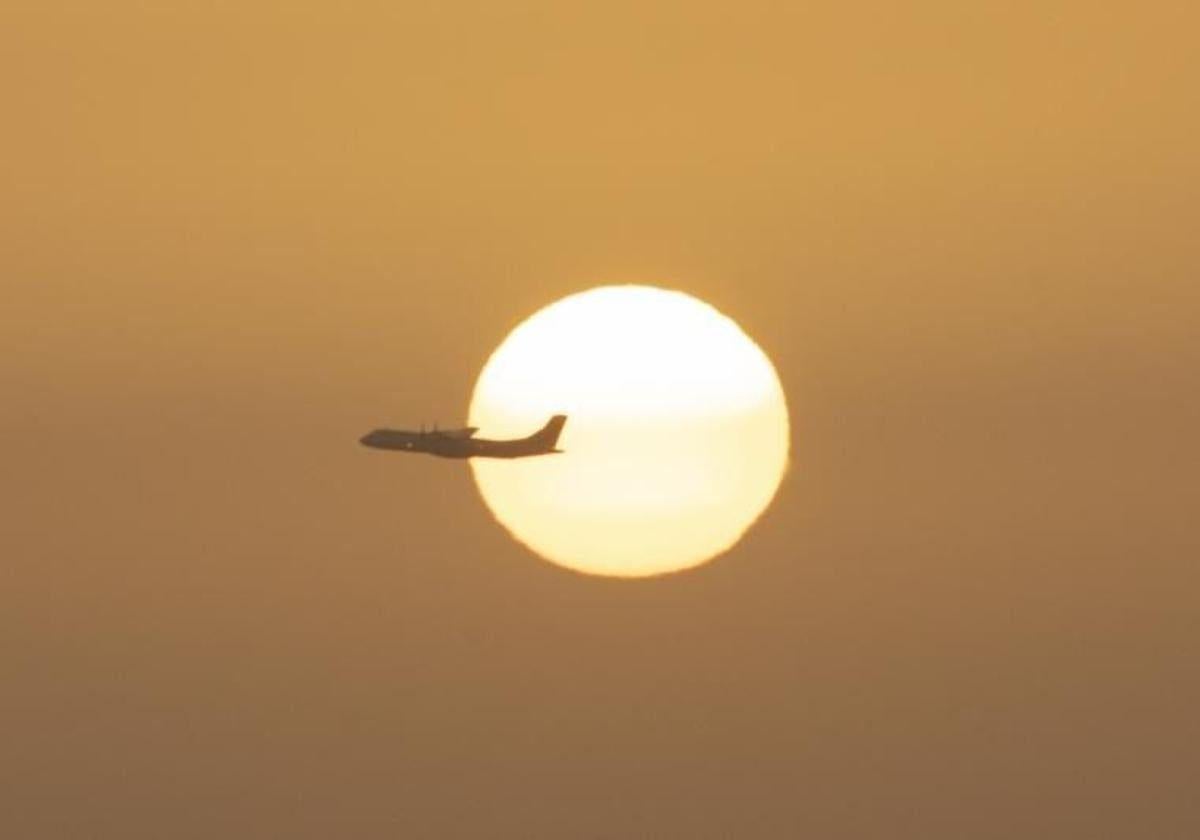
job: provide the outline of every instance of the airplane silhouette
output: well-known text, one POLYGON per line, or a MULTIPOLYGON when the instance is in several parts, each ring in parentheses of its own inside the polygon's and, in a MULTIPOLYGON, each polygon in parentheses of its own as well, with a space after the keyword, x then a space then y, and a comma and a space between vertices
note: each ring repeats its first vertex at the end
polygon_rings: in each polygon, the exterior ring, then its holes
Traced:
POLYGON ((434 429, 428 432, 423 428, 418 432, 389 429, 375 429, 358 440, 362 445, 372 448, 423 453, 449 458, 487 457, 492 458, 515 458, 560 453, 564 451, 555 448, 567 415, 554 415, 540 430, 525 438, 506 440, 494 440, 475 438, 477 427, 443 430, 434 429))

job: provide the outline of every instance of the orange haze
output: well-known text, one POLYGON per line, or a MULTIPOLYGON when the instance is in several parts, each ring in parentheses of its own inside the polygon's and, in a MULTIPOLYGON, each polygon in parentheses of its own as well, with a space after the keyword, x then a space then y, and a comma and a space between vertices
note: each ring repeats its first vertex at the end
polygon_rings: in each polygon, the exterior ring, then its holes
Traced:
POLYGON ((3 11, 0 242, 0 464, 0 836, 13 838, 458 837, 1158 838, 1200 836, 1198 429, 1200 425, 1200 117, 1195 3, 1149 1, 663 2, 39 2, 14 0, 3 11), (575 576, 529 555, 488 516, 464 464, 367 452, 355 440, 374 426, 462 423, 479 368, 511 327, 546 302, 603 282, 657 282, 685 289, 735 318, 775 361, 792 411, 792 464, 773 506, 735 551, 694 572, 634 583, 575 576))

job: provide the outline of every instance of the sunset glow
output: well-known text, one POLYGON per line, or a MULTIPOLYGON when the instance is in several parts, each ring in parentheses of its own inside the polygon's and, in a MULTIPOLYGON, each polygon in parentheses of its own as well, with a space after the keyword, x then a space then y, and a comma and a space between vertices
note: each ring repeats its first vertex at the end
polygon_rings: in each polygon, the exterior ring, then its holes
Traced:
POLYGON ((780 382, 769 359, 734 321, 692 296, 648 286, 606 286, 567 297, 539 311, 513 330, 491 356, 478 378, 470 410, 470 422, 499 437, 520 435, 540 426, 552 413, 570 416, 559 444, 564 454, 513 462, 471 461, 481 495, 500 523, 538 554, 565 567, 593 574, 635 577, 676 571, 703 563, 732 546, 770 503, 786 469, 789 445, 788 413, 780 382))

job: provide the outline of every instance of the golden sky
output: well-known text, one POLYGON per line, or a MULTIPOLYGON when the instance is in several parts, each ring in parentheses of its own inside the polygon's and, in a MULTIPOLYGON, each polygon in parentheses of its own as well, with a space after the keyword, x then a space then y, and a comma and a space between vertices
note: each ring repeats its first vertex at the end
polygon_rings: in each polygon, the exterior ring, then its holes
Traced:
POLYGON ((1183 2, 459 2, 15 2, 0 12, 0 331, 4 468, 0 475, 0 835, 15 837, 577 837, 1064 838, 1193 836, 1200 828, 1194 790, 1200 756, 1196 496, 1200 306, 1200 75, 1196 60, 1197 6, 1183 2), (462 422, 478 370, 510 328, 551 300, 605 282, 656 283, 689 291, 736 319, 775 361, 792 412, 792 467, 771 510, 730 554, 684 575, 630 584, 571 575, 524 552, 489 517, 463 464, 366 452, 355 441, 372 427, 462 422))

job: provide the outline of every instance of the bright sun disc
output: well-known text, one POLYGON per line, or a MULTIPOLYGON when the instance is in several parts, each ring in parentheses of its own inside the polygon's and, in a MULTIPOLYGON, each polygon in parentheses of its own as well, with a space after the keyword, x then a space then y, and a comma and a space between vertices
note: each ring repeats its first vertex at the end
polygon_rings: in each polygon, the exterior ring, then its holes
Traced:
POLYGON ((634 285, 601 287, 558 300, 519 324, 492 354, 475 385, 469 420, 492 437, 522 436, 542 426, 551 414, 569 415, 558 445, 565 453, 510 461, 474 459, 470 462, 481 494, 496 518, 519 540, 552 562, 585 573, 631 577, 661 574, 695 566, 730 548, 770 503, 786 469, 789 443, 788 413, 780 382, 769 359, 735 322, 707 304, 684 293, 634 285))

